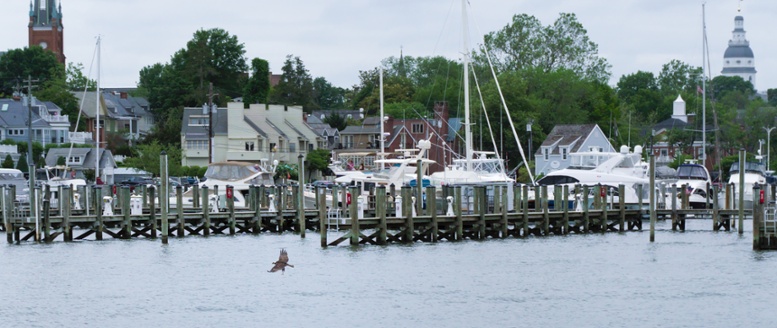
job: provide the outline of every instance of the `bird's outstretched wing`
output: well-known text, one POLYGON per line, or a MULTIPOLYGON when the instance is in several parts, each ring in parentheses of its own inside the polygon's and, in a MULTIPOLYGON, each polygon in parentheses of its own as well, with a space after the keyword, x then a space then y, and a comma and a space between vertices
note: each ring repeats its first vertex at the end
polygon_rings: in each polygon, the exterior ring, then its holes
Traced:
POLYGON ((288 263, 289 260, 287 252, 286 253, 285 249, 281 249, 280 254, 278 261, 278 262, 287 263, 288 263))

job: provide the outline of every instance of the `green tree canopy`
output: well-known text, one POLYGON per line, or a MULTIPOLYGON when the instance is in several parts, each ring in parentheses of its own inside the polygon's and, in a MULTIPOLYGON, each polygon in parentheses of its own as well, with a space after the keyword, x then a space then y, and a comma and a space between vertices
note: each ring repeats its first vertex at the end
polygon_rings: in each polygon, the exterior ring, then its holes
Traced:
POLYGON ((7 154, 3 162, 2 163, 2 168, 13 168, 14 164, 13 160, 10 154, 7 154))
POLYGON ((243 102, 247 104, 263 103, 267 104, 267 99, 270 89, 270 77, 269 64, 266 60, 259 58, 254 58, 251 63, 251 75, 246 83, 243 95, 243 102))
POLYGON ((313 80, 301 59, 288 54, 282 68, 282 75, 278 85, 271 90, 270 96, 271 102, 291 106, 302 106, 306 112, 310 112, 312 98, 313 84, 313 80))
POLYGON ((55 56, 52 52, 44 50, 40 46, 35 45, 25 48, 10 50, 0 57, 0 93, 7 95, 11 95, 18 83, 22 88, 26 88, 22 81, 30 77, 39 81, 32 84, 41 84, 53 79, 61 78, 65 76, 65 69, 63 65, 58 62, 55 56))
MULTIPOLYGON (((549 72, 561 69, 569 70, 584 78, 606 83, 610 75, 610 66, 604 58, 598 56, 598 45, 589 39, 586 30, 578 20, 575 14, 562 12, 552 25, 543 26, 537 18, 526 14, 514 15, 512 22, 499 31, 486 34, 484 38, 486 46, 498 71, 519 70, 530 68, 538 68, 545 72, 549 72)), ((485 55, 481 50, 477 60, 481 62, 486 62, 485 55)))

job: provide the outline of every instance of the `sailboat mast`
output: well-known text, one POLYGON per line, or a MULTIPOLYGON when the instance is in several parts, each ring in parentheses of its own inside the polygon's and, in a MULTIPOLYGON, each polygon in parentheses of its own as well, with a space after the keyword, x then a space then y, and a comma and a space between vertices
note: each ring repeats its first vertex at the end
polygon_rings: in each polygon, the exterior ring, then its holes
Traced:
MULTIPOLYGON (((382 153, 378 156, 383 158, 381 159, 385 159, 385 141, 384 118, 384 104, 383 81, 383 71, 382 66, 379 71, 380 96, 380 118, 379 116, 380 124, 380 136, 379 134, 380 142, 380 153, 382 153)), ((380 167, 381 170, 384 169, 384 164, 385 163, 381 162, 380 167)))
POLYGON ((95 154, 95 181, 100 175, 99 167, 100 159, 99 153, 100 135, 100 74, 100 48, 101 38, 98 34, 97 41, 97 66, 96 97, 95 105, 96 111, 96 119, 95 154))
POLYGON ((702 3, 703 15, 703 61, 702 65, 703 69, 702 86, 702 158, 701 158, 703 165, 707 166, 706 165, 707 152, 706 149, 706 63, 706 16, 705 5, 706 4, 702 3))
POLYGON ((472 169, 473 148, 472 145, 472 135, 470 117, 469 85, 469 47, 467 15, 466 0, 462 0, 462 16, 463 46, 463 66, 464 98, 465 134, 466 166, 468 171, 472 169))

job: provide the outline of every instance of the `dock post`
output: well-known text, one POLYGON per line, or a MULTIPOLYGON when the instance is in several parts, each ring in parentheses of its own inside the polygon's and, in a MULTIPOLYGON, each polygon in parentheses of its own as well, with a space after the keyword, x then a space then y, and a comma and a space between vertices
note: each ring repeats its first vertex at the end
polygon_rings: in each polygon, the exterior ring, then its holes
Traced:
POLYGON ((521 192, 521 188, 519 184, 515 183, 510 186, 513 188, 513 195, 514 199, 513 204, 513 209, 510 209, 517 213, 519 213, 520 205, 522 201, 521 192))
POLYGON ((569 185, 564 184, 562 192, 563 194, 563 208, 562 231, 562 235, 565 235, 569 233, 569 185))
POLYGON ((130 213, 130 188, 127 186, 123 186, 120 193, 121 205, 121 209, 123 217, 122 239, 131 239, 132 233, 132 223, 130 213))
POLYGON ((583 209, 583 233, 587 234, 590 230, 590 216, 589 209, 588 198, 590 194, 589 187, 588 185, 583 185, 582 201, 583 203, 582 207, 583 209))
MULTIPOLYGON (((522 201, 521 205, 522 209, 522 227, 523 233, 522 237, 526 238, 529 234, 529 221, 528 219, 529 215, 528 200, 528 185, 522 185, 522 201)), ((536 199, 535 202, 536 204, 536 199)))
POLYGON ((542 202, 541 203, 541 210, 543 214, 542 234, 546 236, 550 235, 549 228, 549 203, 547 195, 548 195, 547 186, 540 186, 542 198, 535 201, 535 207, 538 201, 542 202))
POLYGON ((7 242, 12 245, 13 241, 13 237, 12 233, 13 229, 12 225, 10 221, 9 211, 12 203, 9 203, 9 198, 8 191, 5 185, 1 186, 2 194, 2 211, 4 223, 5 230, 7 237, 7 242))
POLYGON ((643 196, 644 192, 643 184, 637 184, 638 204, 639 218, 641 221, 643 214, 644 216, 644 210, 643 206, 644 204, 644 200, 643 196))
POLYGON ((387 229, 386 216, 387 202, 386 204, 387 192, 385 185, 381 185, 376 188, 376 215, 379 220, 377 245, 385 245, 387 242, 387 229))
MULTIPOLYGON (((176 215, 177 224, 176 228, 177 232, 177 237, 184 237, 185 233, 185 224, 183 208, 184 207, 182 193, 183 195, 183 187, 179 185, 180 186, 176 186, 176 204, 178 204, 176 208, 176 212, 177 216, 176 215)), ((198 198, 192 198, 193 201, 198 198)))
POLYGON ((650 157, 649 176, 649 189, 650 195, 649 199, 650 221, 650 242, 655 242, 655 226, 657 218, 656 213, 655 181, 655 157, 653 154, 651 148, 649 156, 650 157))
POLYGON ((438 235, 439 231, 436 204, 437 206, 436 187, 431 185, 426 188, 427 210, 428 213, 431 217, 431 222, 432 226, 431 233, 431 242, 438 242, 438 235))
POLYGON ((256 234, 260 233, 261 229, 261 201, 259 193, 259 186, 253 185, 252 184, 253 196, 251 199, 253 210, 252 229, 251 227, 252 234, 256 234))
POLYGON ((559 185, 554 185, 554 202, 553 211, 561 211, 561 186, 559 185))
POLYGON ((306 229, 307 220, 305 208, 304 185, 296 186, 297 191, 296 196, 297 194, 297 200, 296 198, 297 205, 296 207, 298 215, 298 222, 300 233, 300 238, 306 238, 306 233, 307 227, 306 229))
POLYGON ((600 204, 601 208, 601 212, 602 214, 600 223, 601 233, 606 233, 607 229, 608 215, 608 202, 607 198, 608 190, 608 186, 604 185, 600 185, 600 189, 599 192, 601 200, 600 204))
MULTIPOLYGON (((94 194, 95 212, 97 227, 95 234, 98 241, 103 240, 104 223, 102 213, 102 185, 94 185, 93 188, 94 194)), ((46 201, 44 208, 45 216, 47 221, 49 221, 49 209, 50 205, 48 202, 49 198, 48 196, 44 196, 46 201)), ((49 194, 49 188, 48 184, 45 188, 44 195, 47 195, 49 194)), ((46 235, 46 240, 48 240, 50 236, 46 235)), ((48 234, 48 230, 46 233, 48 234)))
POLYGON ((456 217, 456 235, 455 240, 463 240, 463 229, 462 206, 462 190, 460 185, 456 185, 454 191, 454 210, 456 217))
POLYGON ((229 215, 228 219, 229 235, 235 235, 236 231, 236 224, 234 204, 234 187, 231 185, 226 185, 226 193, 227 197, 226 198, 227 208, 229 215))
POLYGON ((744 178, 745 166, 745 151, 743 147, 739 153, 739 166, 740 170, 739 179, 738 201, 739 217, 739 223, 738 232, 740 235, 743 234, 744 208, 744 192, 745 194, 744 186, 745 182, 744 178))
MULTIPOLYGON (((157 233, 156 231, 157 227, 156 218, 156 204, 155 200, 156 192, 156 188, 152 186, 147 188, 148 196, 150 196, 151 201, 149 204, 149 213, 148 224, 152 225, 151 234, 151 238, 156 238, 157 233)), ((164 210, 163 204, 160 204, 161 221, 161 227, 162 243, 165 244, 167 243, 168 234, 168 230, 167 211, 164 210)), ((161 190, 160 191, 160 203, 163 197, 161 197, 162 193, 161 190)), ((141 214, 142 212, 142 206, 141 208, 141 214)))
POLYGON ((619 184, 618 188, 619 192, 619 210, 620 214, 619 225, 619 232, 624 232, 625 230, 626 211, 625 210, 626 205, 625 204, 625 185, 623 184, 619 184))
POLYGON ((71 190, 69 186, 66 186, 61 189, 63 194, 60 194, 60 210, 63 217, 63 221, 62 225, 64 241, 68 242, 73 240, 72 226, 70 226, 70 222, 72 199, 71 190))
POLYGON ((359 194, 359 187, 355 186, 351 186, 349 189, 352 199, 351 203, 349 205, 349 209, 351 221, 351 232, 350 245, 355 246, 359 245, 360 239, 360 231, 359 220, 357 212, 357 207, 358 199, 357 195, 359 194))
POLYGON ((476 195, 476 199, 479 199, 479 203, 477 200, 475 203, 478 208, 479 217, 478 232, 478 239, 482 240, 486 239, 486 219, 485 219, 488 206, 486 191, 486 186, 476 186, 474 190, 476 195))
POLYGON ((412 207, 413 205, 411 193, 411 189, 408 185, 401 186, 401 195, 403 200, 402 207, 402 216, 405 221, 405 225, 406 229, 405 234, 403 237, 403 241, 407 243, 412 243, 413 241, 415 227, 414 226, 414 222, 412 214, 412 207))
POLYGON ((711 204, 710 198, 712 197, 710 193, 711 189, 712 191, 711 185, 708 181, 706 184, 705 195, 706 193, 705 204, 705 209, 709 209, 711 204))
POLYGON ((717 195, 719 191, 718 189, 719 189, 717 185, 712 185, 713 191, 713 195, 712 200, 713 231, 719 231, 719 224, 720 220, 719 213, 719 206, 718 199, 717 195))
POLYGON ((422 216, 424 212, 423 211, 423 181, 422 176, 423 172, 422 159, 417 159, 416 170, 416 194, 417 200, 415 203, 416 209, 416 213, 418 216, 422 216))
MULTIPOLYGON (((43 239, 44 242, 50 242, 51 237, 50 232, 51 227, 50 220, 50 199, 42 199, 42 215, 44 232, 43 239)), ((97 230, 100 232, 100 237, 101 239, 101 230, 97 230)), ((98 224, 98 229, 102 229, 101 228, 98 224)))
POLYGON ((286 203, 285 202, 285 194, 286 186, 282 184, 280 186, 276 186, 275 190, 277 211, 277 232, 283 232, 285 228, 285 220, 283 215, 284 213, 286 203))
MULTIPOLYGON (((760 235, 760 231, 764 217, 764 212, 763 197, 761 188, 757 182, 753 185, 753 194, 755 198, 753 202, 753 250, 761 250, 760 235)), ((740 166, 740 176, 743 176, 743 170, 744 166, 740 166)), ((740 221, 740 232, 742 228, 742 223, 740 221)))
POLYGON ((211 230, 210 225, 211 227, 210 216, 210 206, 208 196, 209 198, 209 187, 206 185, 202 187, 202 212, 204 221, 202 230, 204 236, 209 236, 211 230))
POLYGON ((534 212, 541 212, 542 210, 542 200, 546 198, 547 198, 547 194, 542 194, 541 191, 542 187, 538 186, 534 186, 534 212))
POLYGON ((192 207, 195 208, 199 208, 200 206, 200 188, 198 184, 194 184, 192 187, 192 207))
POLYGON ((500 188, 502 191, 500 195, 501 197, 500 207, 501 213, 501 238, 506 238, 508 234, 508 221, 507 217, 508 209, 508 190, 509 186, 505 185, 503 186, 499 186, 494 188, 500 188))
MULTIPOLYGON (((321 247, 326 248, 327 246, 327 225, 326 200, 326 187, 316 187, 316 193, 320 195, 317 197, 318 203, 319 219, 319 223, 320 243, 321 247)), ((257 215, 259 213, 257 209, 257 215)), ((256 229, 254 231, 256 234, 256 229)))
POLYGON ((678 199, 677 190, 677 186, 676 184, 672 184, 672 189, 671 193, 672 199, 672 207, 671 212, 672 230, 676 230, 677 221, 678 217, 677 208, 677 197, 678 199))

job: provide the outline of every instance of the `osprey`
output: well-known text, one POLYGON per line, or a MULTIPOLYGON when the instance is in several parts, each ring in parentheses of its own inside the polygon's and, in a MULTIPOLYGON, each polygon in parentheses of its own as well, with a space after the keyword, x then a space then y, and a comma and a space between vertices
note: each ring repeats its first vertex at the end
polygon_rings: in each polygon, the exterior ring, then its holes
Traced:
POLYGON ((293 268, 294 266, 290 264, 288 264, 288 255, 285 249, 281 249, 278 261, 277 262, 273 262, 274 266, 267 272, 275 272, 279 270, 280 270, 285 273, 285 268, 288 266, 293 268))

